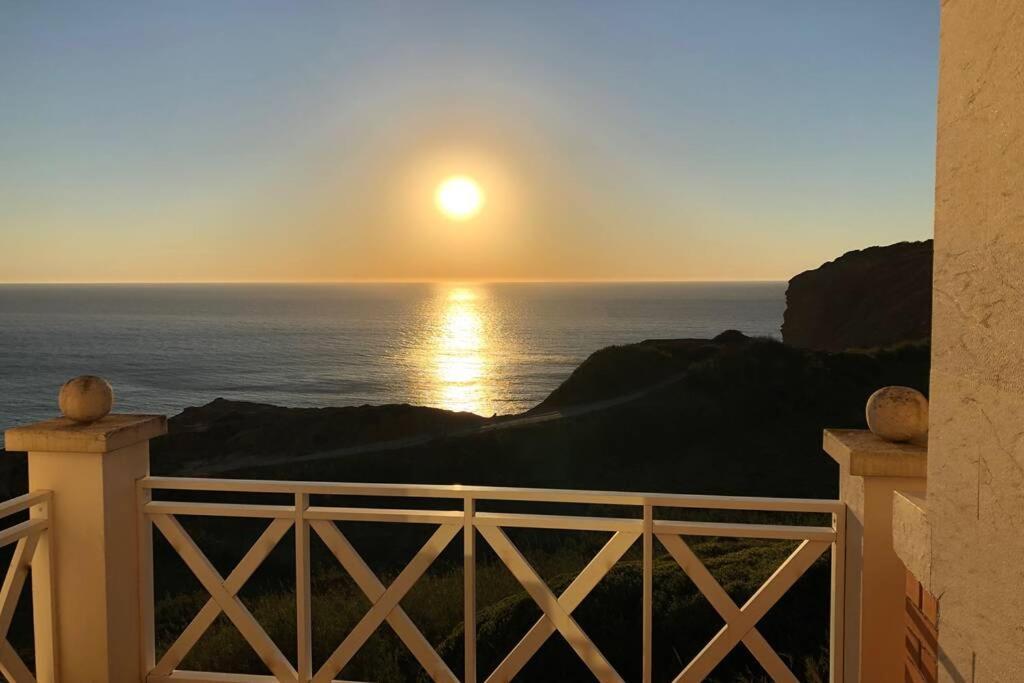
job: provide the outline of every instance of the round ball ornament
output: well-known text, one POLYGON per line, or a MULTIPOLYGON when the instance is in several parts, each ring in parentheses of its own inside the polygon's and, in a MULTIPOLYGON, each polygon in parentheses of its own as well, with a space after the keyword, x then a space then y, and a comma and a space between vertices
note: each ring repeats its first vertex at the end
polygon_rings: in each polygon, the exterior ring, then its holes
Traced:
POLYGON ((878 390, 869 397, 865 411, 867 423, 870 430, 882 439, 892 442, 921 442, 927 438, 929 420, 928 401, 922 393, 913 388, 901 386, 888 386, 878 390))
POLYGON ((67 381, 61 388, 59 394, 59 408, 64 416, 76 422, 83 423, 89 423, 94 422, 108 415, 112 409, 114 396, 113 391, 109 383, 101 377, 89 375, 83 375, 67 381))

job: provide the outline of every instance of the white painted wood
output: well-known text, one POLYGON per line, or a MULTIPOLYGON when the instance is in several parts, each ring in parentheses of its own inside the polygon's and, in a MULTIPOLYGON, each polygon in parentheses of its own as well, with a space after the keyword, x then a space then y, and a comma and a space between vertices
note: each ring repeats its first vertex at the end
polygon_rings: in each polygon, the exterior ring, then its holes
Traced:
POLYGON ((38 533, 46 529, 48 525, 47 519, 31 519, 30 520, 14 525, 0 532, 0 547, 8 545, 19 541, 25 538, 38 533))
POLYGON ((640 533, 642 524, 641 520, 629 518, 610 518, 568 515, 523 514, 514 513, 477 513, 476 518, 476 527, 527 528, 561 530, 612 532, 626 531, 640 533))
POLYGON ((294 506, 280 505, 236 504, 176 501, 153 501, 146 504, 145 512, 152 515, 159 514, 178 516, 200 516, 246 518, 293 518, 295 511, 294 506))
MULTIPOLYGON (((571 613, 585 598, 608 572, 616 564, 635 542, 639 534, 617 531, 558 598, 558 603, 567 613, 571 613)), ((544 613, 487 679, 485 683, 501 683, 512 680, 553 633, 557 630, 553 621, 544 613)))
POLYGON ((0 638, 6 639, 14 613, 27 577, 31 561, 42 531, 19 539, 12 557, 0 592, 0 638))
POLYGON ((652 505, 644 505, 643 512, 642 586, 642 683, 651 683, 653 674, 653 594, 654 530, 653 509, 652 505))
MULTIPOLYGON (((740 617, 741 610, 693 552, 681 537, 672 535, 658 537, 676 561, 727 624, 734 622, 740 617)), ((796 678, 756 628, 752 627, 748 633, 743 636, 742 641, 775 681, 787 683, 796 683, 796 678)))
POLYGON ((170 674, 164 675, 149 674, 145 683, 161 683, 174 681, 180 683, 276 683, 277 679, 273 676, 259 675, 205 672, 177 670, 170 674))
MULTIPOLYGON (((798 547, 740 609, 704 648, 674 680, 678 683, 685 683, 703 681, 721 661, 751 630, 762 617, 828 547, 828 543, 820 541, 804 541, 798 547)), ((759 651, 751 649, 756 656, 759 651)), ((659 536, 663 543, 666 539, 659 536)))
POLYGON ((464 500, 463 541, 464 625, 464 670, 463 683, 477 683, 477 604, 476 581, 476 534, 475 527, 476 503, 472 497, 467 496, 464 500))
POLYGON ((463 514, 461 510, 442 511, 432 510, 411 510, 364 508, 326 507, 311 507, 306 514, 307 519, 318 520, 399 523, 416 523, 436 525, 456 523, 461 523, 463 514))
POLYGON ((28 669, 9 643, 5 640, 0 641, 0 671, 7 679, 13 683, 36 683, 36 679, 28 669))
POLYGON ((37 529, 36 531, 19 539, 6 574, 0 593, 0 670, 8 679, 16 683, 29 682, 35 683, 35 679, 25 666, 23 662, 7 641, 7 636, 14 613, 27 577, 31 561, 43 530, 37 529))
POLYGON ((304 516, 309 505, 309 495, 300 493, 295 495, 295 510, 294 527, 295 531, 296 615, 297 660, 296 665, 298 683, 308 683, 312 677, 312 633, 310 555, 310 531, 308 522, 304 516))
POLYGON ((155 665, 155 605, 152 530, 152 524, 145 512, 145 507, 151 500, 153 491, 136 486, 136 524, 140 557, 139 562, 140 646, 140 655, 141 671, 150 672, 155 665))
POLYGON ((49 601, 56 618, 46 624, 34 623, 37 645, 49 642, 56 630, 58 642, 52 657, 44 655, 38 663, 40 678, 89 681, 134 681, 143 678, 142 646, 138 532, 138 480, 148 476, 148 438, 162 429, 163 419, 111 416, 92 425, 79 425, 71 429, 59 421, 42 428, 33 439, 39 449, 28 452, 29 491, 52 490, 52 518, 46 552, 37 551, 32 564, 33 603, 49 601), (60 677, 47 670, 51 661, 60 668, 60 677), (62 450, 49 450, 59 443, 62 450))
POLYGON ((843 683, 845 679, 845 647, 846 635, 845 631, 846 581, 846 526, 847 514, 845 510, 833 514, 833 523, 835 530, 835 539, 831 547, 831 603, 830 626, 830 683, 843 683))
POLYGON ((36 680, 40 683, 56 683, 61 680, 57 655, 58 647, 58 630, 55 581, 56 558, 53 552, 54 542, 53 494, 51 490, 36 491, 34 501, 29 510, 30 518, 45 521, 48 525, 41 534, 31 561, 34 647, 36 680))
MULTIPOLYGON (((204 672, 178 670, 170 674, 157 676, 153 674, 146 678, 147 683, 168 683, 172 682, 179 683, 274 683, 278 680, 274 676, 262 675, 204 672)), ((364 681, 336 680, 331 683, 368 683, 364 681)))
MULTIPOLYGON (((309 523, 373 605, 384 595, 386 588, 336 526, 331 522, 324 520, 317 520, 309 523)), ((426 639, 401 607, 397 604, 386 618, 387 622, 433 680, 453 682, 458 679, 426 639)))
POLYGON ((435 532, 363 617, 330 656, 313 678, 313 683, 328 683, 339 673, 421 576, 461 529, 461 525, 442 525, 435 532))
POLYGON ((52 492, 45 490, 38 490, 9 499, 0 503, 0 519, 25 510, 35 505, 44 504, 48 502, 52 496, 52 492))
MULTIPOLYGON (((232 571, 224 582, 225 589, 231 596, 235 596, 291 527, 293 521, 284 519, 276 519, 268 526, 232 571)), ((173 644, 165 652, 163 656, 152 670, 150 675, 159 676, 169 675, 179 664, 206 631, 214 622, 222 610, 219 603, 211 597, 173 644)))
POLYGON ((480 527, 479 531, 516 578, 599 681, 622 683, 622 678, 567 611, 559 604, 557 599, 522 554, 498 527, 480 527))
POLYGON ((188 566, 199 581, 232 622, 268 668, 283 683, 295 682, 296 678, 295 670, 241 601, 225 587, 224 580, 174 517, 160 514, 152 517, 153 521, 188 566))
MULTIPOLYGON (((275 680, 331 681, 385 620, 434 680, 453 682, 457 679, 398 603, 459 530, 463 531, 465 641, 465 683, 476 683, 476 563, 475 530, 480 532, 543 611, 543 615, 487 679, 487 683, 512 679, 554 632, 559 631, 600 681, 620 681, 619 676, 574 620, 570 614, 636 540, 643 537, 643 682, 653 678, 653 583, 654 537, 662 542, 725 619, 726 625, 675 680, 701 680, 741 641, 776 681, 793 682, 793 675, 755 627, 759 619, 826 548, 844 536, 838 521, 829 527, 655 520, 654 507, 832 513, 837 519, 843 507, 838 501, 533 489, 511 489, 490 487, 160 478, 148 478, 139 483, 144 489, 193 490, 254 493, 288 493, 296 496, 296 505, 231 504, 149 501, 143 507, 159 525, 178 524, 170 514, 274 518, 274 522, 256 545, 271 543, 264 551, 254 547, 225 582, 206 571, 212 598, 173 646, 176 662, 161 660, 148 680, 234 681, 231 675, 173 670, 229 601, 293 522, 297 524, 296 567, 298 670, 275 671, 275 680), (304 653, 311 649, 311 625, 309 621, 308 528, 317 533, 371 601, 371 608, 312 678, 304 672, 304 653), (802 544, 743 608, 737 606, 687 547, 680 535, 800 540, 802 544), (555 597, 503 531, 503 527, 613 532, 613 536, 560 597, 555 597), (437 524, 438 530, 389 587, 384 586, 343 535, 333 521, 437 524), (643 518, 477 512, 478 499, 548 503, 584 503, 641 507, 643 518), (436 510, 309 506, 309 495, 448 499, 463 509, 436 510), (305 539, 297 531, 306 525, 305 539)), ((227 615, 257 641, 264 632, 250 615, 235 610, 227 615)), ((833 614, 842 609, 842 586, 833 585, 833 614)), ((191 565, 206 560, 196 548, 191 565)), ((266 649, 271 661, 281 653, 266 649)), ((836 628, 832 628, 834 663, 836 628)))
POLYGON ((831 526, 827 527, 731 523, 682 521, 655 521, 654 526, 654 534, 671 534, 687 536, 703 536, 797 540, 810 540, 832 542, 835 537, 835 531, 831 526))
POLYGON ((468 495, 476 499, 642 506, 721 509, 761 511, 804 512, 834 513, 841 508, 842 502, 831 500, 795 498, 775 498, 597 491, 566 489, 511 488, 480 486, 405 484, 348 483, 266 480, 217 479, 182 477, 148 477, 143 483, 147 488, 169 490, 190 490, 207 491, 325 495, 462 499, 468 495))

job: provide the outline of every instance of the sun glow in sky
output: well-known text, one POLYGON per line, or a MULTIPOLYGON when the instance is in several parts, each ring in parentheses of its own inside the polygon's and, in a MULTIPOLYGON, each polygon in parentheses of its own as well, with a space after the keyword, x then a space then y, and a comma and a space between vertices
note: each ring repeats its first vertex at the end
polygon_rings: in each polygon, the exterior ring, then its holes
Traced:
POLYGON ((481 210, 484 202, 484 195, 482 190, 475 180, 466 176, 454 176, 444 180, 438 187, 436 194, 436 203, 440 211, 449 218, 460 221, 472 218, 481 210))
POLYGON ((552 2, 311 3, 299 8, 261 0, 186 1, 172 4, 86 1, 78 4, 0 2, 0 282, 180 281, 509 280, 631 280, 784 279, 857 247, 930 237, 932 222, 938 8, 933 0, 669 2, 620 3, 552 2), (457 175, 470 180, 437 187, 457 175))

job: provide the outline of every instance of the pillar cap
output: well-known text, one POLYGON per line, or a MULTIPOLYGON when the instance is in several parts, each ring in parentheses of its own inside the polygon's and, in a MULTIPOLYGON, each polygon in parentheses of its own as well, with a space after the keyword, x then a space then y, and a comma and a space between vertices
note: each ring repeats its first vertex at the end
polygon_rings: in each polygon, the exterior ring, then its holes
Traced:
POLYGON ((823 443, 824 450, 851 475, 860 476, 925 478, 927 474, 927 447, 910 443, 896 443, 884 440, 868 430, 840 429, 825 429, 823 443))
POLYGON ((104 453, 122 448, 163 435, 167 433, 167 418, 161 415, 121 415, 107 415, 94 422, 83 424, 64 417, 10 429, 5 432, 5 448, 10 451, 104 453))

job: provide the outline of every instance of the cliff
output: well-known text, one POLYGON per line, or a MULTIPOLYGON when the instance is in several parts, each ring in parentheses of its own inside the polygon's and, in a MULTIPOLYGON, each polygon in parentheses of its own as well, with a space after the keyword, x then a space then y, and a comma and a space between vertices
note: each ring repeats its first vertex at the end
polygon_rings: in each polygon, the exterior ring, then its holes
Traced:
POLYGON ((815 269, 798 274, 789 281, 782 333, 784 342, 797 347, 827 351, 884 347, 903 342, 930 339, 933 244, 929 241, 907 242, 852 251, 815 269))

